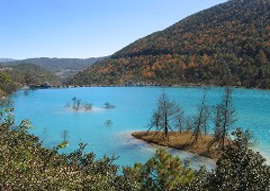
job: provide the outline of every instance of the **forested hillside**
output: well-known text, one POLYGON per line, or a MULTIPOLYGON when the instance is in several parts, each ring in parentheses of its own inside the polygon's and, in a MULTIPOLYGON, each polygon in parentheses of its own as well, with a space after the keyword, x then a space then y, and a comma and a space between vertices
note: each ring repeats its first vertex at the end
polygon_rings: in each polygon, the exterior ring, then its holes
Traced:
POLYGON ((43 68, 46 70, 56 74, 57 75, 63 78, 69 77, 77 72, 86 68, 98 61, 104 59, 103 57, 95 58, 82 59, 72 58, 51 58, 44 57, 40 58, 32 58, 21 60, 14 61, 10 62, 5 62, 5 65, 17 65, 23 63, 27 63, 34 64, 43 68))
POLYGON ((269 63, 270 59, 270 0, 230 0, 230 1, 200 12, 184 19, 168 28, 163 31, 157 32, 146 37, 138 40, 114 54, 111 58, 100 62, 74 76, 71 83, 79 85, 98 84, 124 84, 128 82, 140 82, 165 85, 190 83, 199 84, 233 85, 249 87, 270 88, 270 67, 269 63))
POLYGON ((24 63, 18 65, 6 67, 1 65, 0 68, 0 96, 12 93, 16 89, 25 85, 29 85, 31 84, 38 85, 43 84, 47 82, 51 84, 52 85, 60 85, 61 81, 59 77, 55 76, 53 73, 49 72, 38 66, 33 64, 24 63))
POLYGON ((7 70, 6 72, 10 75, 13 80, 24 85, 35 84, 43 84, 47 82, 53 85, 60 85, 61 82, 59 77, 58 77, 52 73, 34 64, 24 63, 22 64, 21 64, 11 67, 11 70, 7 70))

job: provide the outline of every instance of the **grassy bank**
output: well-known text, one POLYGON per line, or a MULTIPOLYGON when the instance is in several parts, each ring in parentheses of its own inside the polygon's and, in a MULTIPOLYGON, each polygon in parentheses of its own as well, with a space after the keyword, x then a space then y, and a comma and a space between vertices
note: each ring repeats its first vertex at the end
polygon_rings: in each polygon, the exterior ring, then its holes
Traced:
POLYGON ((197 142, 198 143, 193 143, 192 134, 193 133, 178 133, 170 132, 168 138, 164 138, 164 133, 160 132, 147 132, 144 131, 140 132, 136 132, 132 133, 132 136, 136 138, 144 141, 148 143, 151 143, 172 148, 180 150, 184 150, 201 156, 205 156, 210 158, 213 159, 217 159, 221 156, 216 147, 215 143, 208 151, 208 146, 209 142, 213 140, 213 136, 209 135, 204 135, 200 136, 197 142))

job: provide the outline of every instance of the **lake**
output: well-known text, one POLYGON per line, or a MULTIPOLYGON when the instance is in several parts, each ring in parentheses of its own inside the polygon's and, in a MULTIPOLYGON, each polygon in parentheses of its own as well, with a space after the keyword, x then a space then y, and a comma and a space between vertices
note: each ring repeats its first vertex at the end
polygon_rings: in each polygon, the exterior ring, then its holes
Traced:
MULTIPOLYGON (((185 111, 187 115, 195 114, 197 107, 203 95, 204 89, 199 87, 193 88, 172 88, 150 87, 89 87, 87 88, 45 89, 31 90, 19 90, 11 96, 14 103, 16 117, 17 121, 24 119, 30 119, 35 129, 29 131, 40 137, 46 147, 53 147, 62 140, 62 134, 65 129, 69 132, 68 138, 70 145, 62 151, 68 153, 78 148, 78 143, 81 141, 88 144, 86 152, 94 151, 99 159, 103 154, 120 156, 116 163, 120 165, 131 165, 137 162, 146 162, 150 157, 154 155, 156 148, 141 141, 134 139, 129 134, 134 131, 147 130, 150 119, 158 98, 164 90, 169 97, 180 105, 185 111), (84 102, 93 103, 93 110, 88 112, 78 111, 74 111, 64 106, 68 103, 72 104, 72 97, 80 98, 84 102), (117 106, 113 109, 107 110, 103 108, 105 102, 109 102, 117 106), (107 120, 111 120, 111 125, 106 124, 107 120)), ((249 128, 253 133, 259 143, 253 149, 260 151, 262 155, 270 161, 270 91, 249 89, 234 89, 233 98, 238 120, 234 127, 249 128)), ((210 160, 203 157, 199 157, 183 151, 176 151, 172 149, 168 150, 184 159, 189 157, 192 168, 197 168, 201 165, 206 165, 209 170, 214 167, 214 163, 210 160)), ((208 92, 208 105, 214 105, 220 102, 224 90, 223 88, 211 87, 208 92)))

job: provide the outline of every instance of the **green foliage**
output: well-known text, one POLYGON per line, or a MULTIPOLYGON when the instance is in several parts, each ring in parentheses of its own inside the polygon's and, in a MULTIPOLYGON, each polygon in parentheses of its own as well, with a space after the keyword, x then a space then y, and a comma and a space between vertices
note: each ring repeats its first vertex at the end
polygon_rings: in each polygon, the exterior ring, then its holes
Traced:
POLYGON ((113 163, 118 158, 114 156, 108 157, 107 155, 100 159, 96 159, 94 153, 85 153, 84 150, 87 145, 83 143, 79 143, 79 148, 70 154, 59 154, 57 151, 67 146, 69 141, 65 140, 53 149, 45 149, 41 144, 38 137, 28 134, 27 129, 32 128, 28 120, 24 120, 19 125, 15 125, 15 120, 12 114, 12 109, 6 109, 0 112, 0 190, 79 190, 142 191, 150 190, 157 191, 177 190, 184 191, 234 191, 269 190, 270 186, 270 167, 264 164, 265 160, 260 154, 254 152, 248 148, 250 136, 248 132, 243 132, 239 129, 233 133, 235 137, 233 144, 227 146, 221 157, 217 162, 217 168, 212 172, 207 172, 203 167, 198 171, 190 170, 188 160, 184 164, 179 158, 167 153, 163 150, 157 151, 155 155, 144 164, 136 164, 132 167, 123 167, 122 173, 118 166, 113 163))
POLYGON ((132 167, 124 167, 123 173, 119 173, 119 167, 112 163, 118 158, 114 156, 110 157, 105 156, 101 159, 95 159, 95 153, 84 153, 86 144, 80 143, 78 149, 69 154, 58 154, 57 151, 67 146, 69 141, 65 140, 52 149, 46 149, 42 147, 38 137, 27 134, 27 129, 31 128, 29 121, 27 120, 22 121, 17 127, 15 121, 10 109, 6 109, 6 111, 1 112, 0 139, 0 189, 5 190, 96 190, 145 190, 145 182, 151 181, 151 185, 147 184, 148 188, 158 189, 163 188, 172 188, 178 185, 183 185, 188 183, 194 176, 194 172, 187 168, 182 166, 182 162, 179 158, 175 158, 161 150, 144 165, 139 164, 132 167), (152 176, 154 172, 157 176, 152 176), (162 180, 163 176, 166 176, 164 180, 162 180))
POLYGON ((22 121, 20 125, 16 126, 14 123, 14 119, 9 110, 6 111, 9 113, 2 112, 1 118, 0 133, 0 187, 1 190, 79 190, 83 189, 88 190, 117 190, 117 182, 116 182, 118 167, 112 163, 116 158, 103 156, 105 157, 96 161, 94 153, 85 154, 83 151, 85 145, 81 143, 79 149, 67 155, 57 153, 57 150, 65 147, 69 143, 65 141, 56 146, 56 148, 52 150, 43 148, 40 143, 38 137, 27 134, 26 131, 29 127, 28 121, 22 121))
POLYGON ((231 0, 188 17, 166 29, 164 31, 158 32, 136 41, 113 55, 108 59, 104 60, 77 74, 72 78, 71 83, 78 85, 91 85, 95 84, 108 85, 114 84, 118 85, 149 84, 165 85, 180 84, 203 84, 230 85, 250 87, 270 88, 270 42, 270 21, 268 16, 270 12, 270 2, 266 0, 231 0))
POLYGON ((64 141, 60 143, 55 147, 56 150, 63 149, 67 147, 69 143, 68 141, 64 141))
POLYGON ((25 64, 14 65, 16 66, 5 67, 1 66, 0 77, 0 96, 4 96, 8 95, 12 93, 17 89, 25 85, 39 85, 44 84, 48 82, 52 85, 60 85, 61 83, 60 79, 56 76, 49 72, 33 64, 29 64, 23 63, 25 64))
POLYGON ((43 84, 47 82, 51 84, 52 85, 60 85, 61 83, 60 79, 58 77, 42 68, 36 65, 27 63, 23 63, 21 64, 10 67, 12 68, 4 71, 10 76, 12 80, 22 85, 38 85, 43 84))
POLYGON ((172 154, 167 154, 164 150, 160 150, 156 152, 154 157, 148 160, 144 165, 138 164, 134 166, 135 171, 136 169, 135 175, 139 173, 139 177, 140 177, 139 181, 142 185, 142 190, 174 190, 179 187, 183 187, 189 184, 195 177, 195 172, 189 168, 187 163, 183 166, 181 159, 177 157, 173 157, 172 154))
POLYGON ((258 190, 262 191, 270 189, 270 167, 265 164, 265 160, 258 152, 254 152, 247 147, 248 138, 247 134, 238 129, 233 134, 235 137, 233 144, 227 147, 225 151, 221 157, 217 162, 217 168, 211 176, 208 183, 209 190, 215 190, 226 191, 228 190, 233 191, 246 190, 244 191, 258 190))
POLYGON ((3 95, 1 96, 12 93, 17 87, 17 86, 14 82, 9 75, 3 72, 0 72, 0 95, 3 95))

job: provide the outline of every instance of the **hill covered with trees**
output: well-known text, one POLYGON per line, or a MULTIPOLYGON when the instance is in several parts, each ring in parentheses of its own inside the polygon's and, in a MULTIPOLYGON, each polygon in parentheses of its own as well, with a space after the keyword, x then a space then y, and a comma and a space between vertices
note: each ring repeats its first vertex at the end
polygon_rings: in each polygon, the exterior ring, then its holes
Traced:
POLYGON ((128 82, 132 82, 136 83, 141 82, 153 84, 171 85, 174 84, 189 84, 187 83, 199 84, 232 85, 249 87, 270 88, 270 68, 269 64, 270 58, 270 2, 267 0, 231 0, 206 10, 199 12, 180 21, 162 31, 157 32, 138 40, 112 55, 111 58, 102 61, 79 73, 73 77, 71 83, 79 85, 101 84, 106 85, 115 84, 122 85, 128 82))
POLYGON ((16 65, 12 67, 11 66, 11 70, 7 70, 7 72, 11 77, 13 80, 19 83, 24 85, 35 84, 43 84, 47 82, 53 85, 60 85, 61 81, 59 77, 58 77, 52 73, 34 64, 26 63, 21 63, 23 64, 16 65))
POLYGON ((72 75, 86 68, 87 68, 96 62, 105 58, 102 57, 94 58, 81 59, 75 58, 53 58, 43 57, 41 58, 31 58, 22 60, 6 61, 4 63, 6 66, 11 65, 17 65, 23 63, 27 63, 34 64, 45 69, 46 70, 51 72, 54 73, 62 78, 70 77, 72 75))
POLYGON ((24 64, 6 66, 0 65, 0 96, 5 95, 12 93, 16 89, 25 85, 39 85, 43 84, 47 82, 52 85, 58 85, 62 84, 60 78, 55 75, 36 65, 35 64, 23 63, 24 64))

